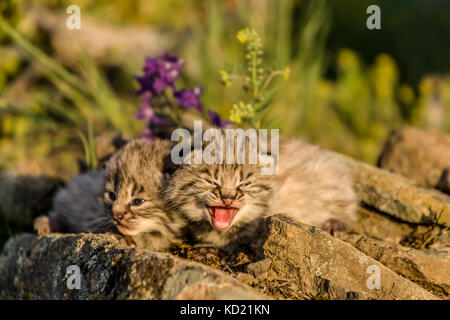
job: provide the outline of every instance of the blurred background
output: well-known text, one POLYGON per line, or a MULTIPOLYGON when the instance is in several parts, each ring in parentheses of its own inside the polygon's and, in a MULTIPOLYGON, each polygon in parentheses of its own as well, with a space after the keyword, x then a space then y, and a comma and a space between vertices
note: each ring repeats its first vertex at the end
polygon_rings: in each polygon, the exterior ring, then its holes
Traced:
POLYGON ((300 137, 374 165, 384 141, 393 129, 406 125, 433 128, 450 133, 450 2, 445 0, 408 0, 386 1, 347 0, 333 1, 311 0, 237 0, 214 1, 176 0, 153 1, 139 0, 1 0, 0 58, 0 170, 10 170, 22 175, 39 175, 66 179, 78 171, 76 160, 85 157, 85 149, 94 136, 117 131, 129 135, 139 135, 145 123, 133 119, 141 104, 134 76, 140 74, 146 56, 156 56, 166 51, 183 59, 186 63, 184 74, 179 81, 189 87, 204 86, 203 104, 228 119, 235 88, 225 88, 220 80, 220 70, 244 61, 244 51, 236 39, 236 32, 247 27, 255 28, 263 40, 265 62, 276 67, 290 67, 289 81, 283 82, 268 115, 276 120, 270 125, 281 130, 282 135, 300 137), (66 29, 66 8, 73 3, 81 7, 81 30, 66 29), (381 30, 368 30, 366 9, 372 3, 381 7, 381 30))

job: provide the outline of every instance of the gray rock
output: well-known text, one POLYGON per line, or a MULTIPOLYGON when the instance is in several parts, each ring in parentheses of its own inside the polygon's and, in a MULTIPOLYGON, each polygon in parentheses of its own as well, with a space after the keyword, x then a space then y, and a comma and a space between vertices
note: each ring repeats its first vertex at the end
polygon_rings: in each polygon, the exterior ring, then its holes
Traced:
MULTIPOLYGON (((2 172, 0 175, 0 223, 7 224, 12 224, 19 227, 31 227, 34 219, 37 215, 45 213, 51 208, 51 199, 53 195, 62 184, 62 180, 55 178, 36 175, 23 176, 15 174, 12 172, 2 172)), ((0 227, 0 234, 2 229, 0 227)))
POLYGON ((39 239, 32 234, 23 234, 12 238, 8 241, 0 258, 0 299, 268 299, 263 295, 258 293, 225 273, 207 266, 175 257, 169 254, 131 248, 121 244, 112 237, 105 235, 84 234, 80 235, 60 235, 56 234, 39 239), (81 273, 80 289, 68 289, 67 282, 73 281, 66 274, 67 268, 72 265, 79 266, 81 273))

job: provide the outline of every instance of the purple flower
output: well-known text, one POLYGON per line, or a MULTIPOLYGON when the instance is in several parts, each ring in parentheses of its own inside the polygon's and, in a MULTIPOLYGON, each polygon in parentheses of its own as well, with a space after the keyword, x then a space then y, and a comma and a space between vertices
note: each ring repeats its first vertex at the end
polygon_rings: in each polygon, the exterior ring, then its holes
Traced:
POLYGON ((228 120, 222 120, 219 115, 219 114, 213 111, 208 111, 209 116, 212 124, 217 127, 221 128, 225 128, 232 124, 233 124, 233 122, 228 120))
POLYGON ((148 118, 146 118, 146 123, 141 135, 143 139, 144 138, 150 141, 154 139, 153 130, 155 126, 165 125, 169 123, 169 121, 166 117, 162 115, 158 115, 154 113, 148 118))
POLYGON ((140 85, 141 88, 137 91, 137 94, 141 94, 144 92, 149 91, 155 93, 160 93, 169 86, 175 91, 175 82, 180 75, 181 71, 184 66, 184 62, 177 57, 164 53, 160 58, 147 58, 143 70, 145 75, 136 77, 136 79, 140 85))
POLYGON ((141 136, 144 140, 145 139, 149 141, 153 141, 154 139, 154 135, 152 131, 148 125, 146 125, 143 130, 141 136))
POLYGON ((143 104, 141 108, 135 116, 134 115, 135 119, 144 119, 146 123, 145 127, 142 133, 142 137, 149 140, 153 140, 153 136, 152 129, 155 126, 168 124, 169 120, 165 116, 156 114, 150 105, 150 101, 152 94, 151 92, 145 92, 143 99, 143 104))
POLYGON ((139 77, 141 76, 135 76, 135 78, 139 84, 140 85, 140 89, 135 93, 138 95, 140 95, 144 93, 145 92, 150 92, 150 94, 153 90, 153 80, 151 77, 145 76, 139 77))
POLYGON ((176 56, 172 56, 166 53, 164 53, 159 61, 158 68, 159 76, 155 81, 155 88, 159 93, 166 88, 164 87, 171 86, 175 91, 174 83, 178 78, 184 65, 183 61, 176 56))
POLYGON ((143 70, 146 76, 151 76, 156 74, 158 70, 159 62, 160 61, 156 58, 146 58, 145 65, 143 70))
POLYGON ((193 89, 182 89, 178 91, 175 92, 174 95, 176 99, 176 103, 188 109, 196 108, 199 113, 200 113, 204 112, 203 111, 202 105, 200 100, 200 96, 201 96, 203 92, 203 88, 199 87, 197 87, 193 89))

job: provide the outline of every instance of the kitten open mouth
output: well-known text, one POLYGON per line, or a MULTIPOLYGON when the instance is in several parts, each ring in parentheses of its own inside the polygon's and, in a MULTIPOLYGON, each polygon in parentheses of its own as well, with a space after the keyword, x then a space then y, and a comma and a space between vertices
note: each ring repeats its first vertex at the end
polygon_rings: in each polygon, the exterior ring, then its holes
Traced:
POLYGON ((211 217, 211 221, 214 227, 222 232, 230 227, 234 217, 239 210, 238 208, 231 207, 227 207, 209 206, 207 208, 209 213, 211 217))

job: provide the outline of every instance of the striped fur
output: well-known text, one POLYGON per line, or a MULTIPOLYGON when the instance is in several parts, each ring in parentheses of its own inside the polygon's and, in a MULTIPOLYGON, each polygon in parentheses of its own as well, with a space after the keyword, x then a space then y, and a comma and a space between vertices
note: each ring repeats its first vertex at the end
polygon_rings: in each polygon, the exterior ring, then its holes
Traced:
POLYGON ((190 234, 198 244, 217 247, 232 246, 237 245, 255 231, 257 219, 265 216, 270 212, 269 205, 273 190, 273 178, 269 176, 261 176, 259 167, 255 165, 199 164, 201 165, 185 165, 173 175, 163 193, 168 208, 189 221, 189 228, 190 234), (240 209, 235 216, 229 229, 222 231, 215 229, 212 224, 210 215, 206 206, 221 204, 221 199, 230 196, 235 198, 235 204, 239 205, 240 209), (249 183, 244 187, 238 186, 249 183))
POLYGON ((162 250, 181 242, 182 236, 182 229, 185 225, 183 220, 178 216, 165 209, 160 193, 161 184, 164 177, 164 158, 170 155, 171 143, 167 141, 157 140, 151 143, 139 139, 129 143, 108 161, 105 172, 105 186, 104 201, 106 209, 113 215, 122 212, 124 225, 117 224, 118 231, 134 240, 137 247, 155 250, 162 250), (135 198, 144 200, 142 204, 136 205, 133 202, 135 198))

